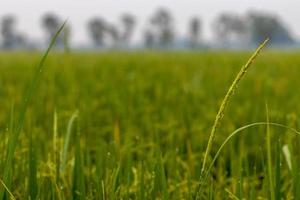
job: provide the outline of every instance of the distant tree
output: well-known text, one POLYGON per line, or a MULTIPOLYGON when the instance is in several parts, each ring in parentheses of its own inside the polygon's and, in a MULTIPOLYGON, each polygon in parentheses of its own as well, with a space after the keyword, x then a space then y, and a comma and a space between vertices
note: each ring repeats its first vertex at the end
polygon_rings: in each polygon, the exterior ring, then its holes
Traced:
MULTIPOLYGON (((49 43, 59 28, 62 23, 58 16, 57 15, 52 13, 47 13, 49 14, 45 14, 42 18, 42 25, 46 32, 47 43, 48 41, 49 43)), ((63 45, 63 36, 61 36, 57 38, 56 45, 60 47, 63 45)))
POLYGON ((161 46, 166 47, 168 47, 172 45, 175 36, 174 27, 174 20, 171 14, 168 10, 162 8, 158 10, 157 10, 153 17, 151 18, 151 22, 153 26, 155 32, 156 32, 158 40, 161 46))
POLYGON ((290 32, 279 18, 279 17, 273 14, 269 14, 255 11, 250 11, 247 16, 247 19, 250 25, 251 38, 253 43, 256 44, 260 43, 262 41, 266 38, 270 38, 272 44, 290 44, 294 42, 294 40, 291 35, 290 32))
POLYGON ((15 28, 16 24, 16 19, 13 17, 15 16, 8 15, 4 17, 3 18, 1 22, 1 29, 2 43, 2 47, 5 49, 9 49, 26 48, 27 46, 27 41, 25 36, 18 32, 15 28))
POLYGON ((126 14, 122 15, 121 19, 123 26, 124 31, 123 32, 121 38, 122 42, 126 45, 128 45, 129 42, 130 44, 130 40, 131 38, 135 27, 136 21, 134 16, 130 14, 126 14))
POLYGON ((213 30, 216 37, 221 43, 229 44, 233 42, 240 41, 244 41, 246 37, 247 39, 248 33, 248 29, 247 24, 244 18, 240 16, 233 13, 221 13, 213 23, 213 30))
POLYGON ((190 47, 194 48, 198 46, 199 42, 199 38, 201 33, 201 22, 199 18, 195 17, 191 19, 189 25, 189 39, 190 47))
POLYGON ((155 37, 153 33, 154 32, 149 31, 151 30, 146 30, 144 33, 144 44, 146 48, 153 48, 155 43, 155 37))
POLYGON ((12 16, 6 16, 2 19, 1 28, 1 33, 3 42, 2 44, 3 48, 8 49, 13 48, 13 47, 16 42, 15 24, 16 19, 12 16))
POLYGON ((214 22, 214 32, 218 40, 222 43, 227 45, 231 45, 233 43, 243 43, 257 45, 265 39, 270 38, 273 44, 280 44, 278 45, 287 44, 293 44, 294 40, 291 35, 289 30, 287 29, 285 25, 276 15, 264 12, 251 11, 246 16, 241 16, 231 13, 224 13, 220 15, 214 22))
POLYGON ((103 47, 104 43, 105 34, 107 30, 107 25, 104 19, 96 17, 96 18, 91 19, 88 23, 88 30, 92 40, 97 47, 103 47))
POLYGON ((114 48, 118 47, 120 40, 120 34, 119 30, 115 27, 117 26, 111 25, 110 25, 107 27, 107 31, 110 37, 111 41, 111 46, 114 48))

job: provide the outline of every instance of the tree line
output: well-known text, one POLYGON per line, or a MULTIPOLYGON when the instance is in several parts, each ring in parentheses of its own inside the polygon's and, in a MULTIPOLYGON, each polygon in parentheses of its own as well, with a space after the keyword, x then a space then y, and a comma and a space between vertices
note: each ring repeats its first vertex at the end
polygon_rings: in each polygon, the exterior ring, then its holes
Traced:
MULTIPOLYGON (((222 48, 233 47, 241 47, 245 48, 250 47, 259 43, 267 37, 271 40, 273 45, 292 45, 296 42, 286 25, 276 14, 256 11, 250 11, 242 15, 231 12, 225 12, 218 15, 214 20, 212 24, 212 32, 214 36, 214 41, 209 45, 222 48)), ((180 41, 176 34, 175 20, 172 14, 168 9, 161 8, 156 10, 147 22, 147 25, 142 34, 143 41, 141 47, 148 48, 173 48, 177 46, 188 48, 203 48, 209 46, 202 36, 203 28, 203 24, 202 19, 196 16, 189 19, 187 30, 188 34, 180 41)), ((95 49, 106 48, 132 48, 132 35, 136 31, 137 19, 132 13, 125 13, 119 18, 120 25, 111 24, 104 18, 97 16, 93 17, 86 22, 86 27, 91 43, 90 47, 95 49)), ((1 48, 5 49, 32 48, 39 48, 39 46, 25 37, 15 29, 17 20, 12 14, 1 18, 1 48)), ((41 23, 45 33, 45 41, 49 41, 53 36, 63 21, 59 16, 53 13, 47 13, 41 19, 41 23)), ((57 48, 62 48, 70 45, 70 39, 72 36, 71 27, 67 26, 57 42, 57 48)))

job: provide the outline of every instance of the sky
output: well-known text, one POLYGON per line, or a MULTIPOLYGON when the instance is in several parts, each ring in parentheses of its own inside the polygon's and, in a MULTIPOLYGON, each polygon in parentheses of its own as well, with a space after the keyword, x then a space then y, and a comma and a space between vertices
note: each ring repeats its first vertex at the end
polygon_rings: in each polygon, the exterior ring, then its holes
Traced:
POLYGON ((169 9, 172 13, 176 22, 176 30, 178 35, 183 35, 186 33, 188 22, 190 18, 196 16, 202 19, 203 23, 203 36, 206 40, 212 38, 211 28, 211 24, 218 14, 225 11, 231 11, 242 14, 249 10, 257 10, 261 11, 274 12, 279 15, 291 30, 294 36, 300 39, 300 0, 1 0, 0 7, 0 18, 8 14, 13 14, 18 18, 17 29, 29 38, 36 38, 41 40, 44 35, 41 25, 41 16, 46 13, 52 12, 57 14, 62 19, 67 19, 72 28, 72 42, 78 44, 89 42, 88 34, 86 28, 86 24, 89 19, 95 16, 99 16, 103 17, 110 23, 118 24, 120 15, 129 12, 136 16, 138 25, 134 39, 136 41, 140 40, 140 32, 146 28, 147 21, 157 8, 163 7, 169 9))

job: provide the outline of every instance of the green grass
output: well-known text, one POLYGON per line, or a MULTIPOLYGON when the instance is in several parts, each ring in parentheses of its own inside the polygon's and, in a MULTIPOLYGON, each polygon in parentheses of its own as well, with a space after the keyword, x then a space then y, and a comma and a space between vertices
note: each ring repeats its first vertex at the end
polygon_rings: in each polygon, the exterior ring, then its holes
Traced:
MULTIPOLYGON (((196 194, 210 131, 222 100, 236 75, 252 53, 248 52, 152 52, 62 53, 56 52, 49 55, 44 65, 45 71, 39 78, 38 88, 34 91, 32 100, 26 107, 26 114, 23 118, 23 128, 16 128, 21 125, 19 115, 24 111, 24 93, 34 78, 35 68, 41 57, 40 53, 0 53, 0 151, 2 155, 0 161, 1 177, 5 199, 13 198, 18 199, 194 199, 196 194), (7 152, 11 139, 15 138, 18 129, 18 141, 14 145, 11 163, 7 162, 7 152)), ((231 100, 207 157, 207 169, 205 184, 201 186, 201 199, 300 199, 299 186, 299 143, 298 128, 300 108, 298 91, 300 68, 300 57, 298 52, 278 52, 266 51, 261 54, 240 84, 231 100), (266 101, 269 106, 266 113, 266 101)))

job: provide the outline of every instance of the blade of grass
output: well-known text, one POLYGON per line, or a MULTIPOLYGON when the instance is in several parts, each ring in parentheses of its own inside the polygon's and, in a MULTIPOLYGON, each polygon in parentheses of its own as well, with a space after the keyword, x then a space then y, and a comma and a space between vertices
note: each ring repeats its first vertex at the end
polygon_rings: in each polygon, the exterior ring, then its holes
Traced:
POLYGON ((109 200, 110 199, 117 199, 117 194, 118 190, 120 187, 120 163, 114 170, 112 174, 112 188, 110 196, 109 200))
POLYGON ((0 180, 1 184, 5 189, 9 195, 12 200, 15 200, 16 199, 9 189, 1 179, 0 180))
POLYGON ((226 192, 229 194, 229 198, 235 200, 240 200, 240 198, 239 198, 233 194, 230 190, 226 188, 225 191, 226 192))
POLYGON ((57 156, 58 152, 59 152, 57 146, 57 139, 58 135, 57 128, 57 120, 58 122, 57 116, 57 112, 58 111, 54 110, 53 123, 53 162, 55 165, 55 173, 54 175, 55 179, 54 177, 55 182, 58 180, 59 176, 59 156, 57 156))
POLYGON ((80 132, 78 120, 77 121, 77 133, 75 137, 75 161, 73 171, 73 189, 72 187, 73 199, 76 199, 81 200, 85 199, 85 191, 84 176, 84 172, 83 168, 81 152, 80 141, 80 132))
POLYGON ((275 199, 274 186, 273 178, 272 167, 272 160, 271 143, 271 137, 269 121, 269 115, 268 106, 266 103, 266 108, 267 126, 267 133, 266 137, 267 147, 267 157, 268 167, 267 172, 268 170, 269 184, 269 191, 271 200, 273 200, 275 199))
POLYGON ((279 138, 276 144, 276 159, 275 176, 275 198, 276 200, 280 200, 282 199, 281 192, 281 186, 282 188, 281 181, 281 155, 280 144, 280 140, 279 138))
POLYGON ((34 200, 37 198, 38 191, 37 178, 37 170, 36 155, 34 147, 33 148, 32 134, 30 134, 29 152, 29 185, 28 183, 29 198, 27 199, 34 200))
POLYGON ((140 182, 139 186, 140 184, 139 191, 139 199, 146 199, 145 190, 145 186, 144 182, 145 180, 144 178, 145 174, 144 163, 142 162, 140 166, 140 170, 139 170, 141 174, 140 175, 140 182))
POLYGON ((283 154, 285 158, 287 165, 290 171, 292 171, 292 162, 291 155, 288 145, 284 145, 282 148, 283 154))
POLYGON ((169 199, 167 183, 167 179, 163 162, 163 159, 160 151, 158 151, 158 155, 157 162, 155 168, 155 175, 154 190, 156 197, 154 198, 162 198, 160 199, 165 200, 169 199))
POLYGON ((103 179, 101 182, 102 194, 102 200, 106 200, 106 191, 103 179))
POLYGON ((72 134, 73 126, 75 121, 78 116, 78 111, 75 111, 72 115, 68 123, 67 131, 66 134, 64 142, 64 146, 62 151, 61 154, 61 158, 60 173, 64 173, 66 167, 67 159, 68 150, 70 143, 71 136, 72 134))
POLYGON ((300 136, 300 132, 295 129, 289 127, 278 123, 274 123, 270 122, 271 123, 263 122, 256 122, 258 123, 254 123, 246 125, 237 129, 228 136, 220 146, 217 151, 215 155, 212 160, 211 164, 209 165, 208 169, 205 174, 202 178, 199 185, 198 186, 197 193, 198 199, 201 194, 201 189, 203 185, 203 183, 205 183, 211 170, 213 166, 220 154, 225 145, 236 135, 249 128, 259 126, 265 125, 269 125, 286 129, 300 136))
POLYGON ((114 125, 114 132, 113 136, 114 134, 114 138, 115 144, 119 155, 120 151, 120 129, 118 120, 117 119, 114 125))
POLYGON ((299 182, 300 177, 299 172, 300 167, 299 166, 299 160, 295 154, 291 152, 297 152, 294 150, 298 147, 296 147, 290 142, 288 145, 289 154, 291 162, 291 171, 293 187, 293 197, 294 195, 295 199, 299 199, 300 195, 299 185, 300 181, 299 182))
MULTIPOLYGON (((17 145, 19 136, 22 130, 28 106, 35 92, 43 71, 45 62, 48 56, 58 37, 62 31, 66 23, 67 22, 64 22, 52 39, 46 51, 39 62, 31 83, 24 98, 21 106, 19 115, 18 120, 15 127, 14 128, 11 137, 9 138, 9 142, 7 152, 5 166, 3 176, 3 181, 6 185, 9 189, 10 188, 11 182, 11 173, 13 162, 14 153, 17 145)), ((4 195, 4 188, 0 187, 0 199, 3 199, 4 195)))

